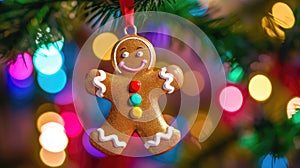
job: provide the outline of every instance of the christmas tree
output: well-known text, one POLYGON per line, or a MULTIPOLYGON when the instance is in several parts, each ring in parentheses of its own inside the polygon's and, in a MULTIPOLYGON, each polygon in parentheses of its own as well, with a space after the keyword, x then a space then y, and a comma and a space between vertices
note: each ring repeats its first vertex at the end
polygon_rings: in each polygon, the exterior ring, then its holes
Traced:
MULTIPOLYGON (((278 1, 194 0, 119 0, 78 1, 16 0, 0 0, 0 51, 1 69, 0 124, 2 133, 0 147, 0 165, 4 167, 101 167, 264 167, 298 167, 299 145, 300 117, 300 52, 300 2, 290 0, 278 1), (137 28, 137 33, 150 41, 156 49, 158 67, 166 65, 168 61, 182 65, 185 79, 180 93, 164 97, 159 101, 166 122, 179 129, 183 134, 180 143, 169 151, 159 155, 142 154, 138 155, 130 149, 119 156, 109 156, 94 148, 89 141, 89 135, 96 124, 102 123, 107 116, 112 105, 108 100, 94 97, 99 113, 91 112, 94 107, 86 109, 87 103, 84 88, 79 87, 77 76, 85 74, 85 68, 103 68, 109 71, 113 68, 110 64, 110 45, 122 37, 126 16, 122 7, 122 2, 126 4, 133 3, 129 11, 134 10, 134 24, 137 28), (189 106, 183 115, 180 109, 189 106), (224 79, 214 80, 223 74, 224 79), (184 64, 191 69, 185 71, 184 64)), ((128 142, 134 146, 144 147, 137 134, 132 134, 133 140, 128 142)))

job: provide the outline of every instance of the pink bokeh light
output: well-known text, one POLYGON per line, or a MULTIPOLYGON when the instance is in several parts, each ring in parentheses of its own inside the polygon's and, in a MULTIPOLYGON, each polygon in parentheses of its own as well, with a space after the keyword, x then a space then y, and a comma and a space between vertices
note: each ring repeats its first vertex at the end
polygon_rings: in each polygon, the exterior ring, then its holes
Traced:
POLYGON ((229 112, 235 112, 239 110, 242 106, 243 102, 243 95, 239 88, 238 88, 234 86, 228 86, 223 89, 222 90, 219 97, 220 104, 223 109, 229 112))
POLYGON ((27 78, 31 75, 33 71, 33 67, 32 58, 28 53, 24 53, 22 57, 22 54, 18 54, 18 55, 16 58, 16 60, 12 60, 7 63, 8 67, 9 75, 10 73, 11 77, 17 80, 23 80, 27 78))
POLYGON ((79 120, 77 116, 74 112, 63 112, 60 114, 63 119, 65 123, 65 128, 67 136, 72 138, 77 137, 81 133, 83 129, 79 120))

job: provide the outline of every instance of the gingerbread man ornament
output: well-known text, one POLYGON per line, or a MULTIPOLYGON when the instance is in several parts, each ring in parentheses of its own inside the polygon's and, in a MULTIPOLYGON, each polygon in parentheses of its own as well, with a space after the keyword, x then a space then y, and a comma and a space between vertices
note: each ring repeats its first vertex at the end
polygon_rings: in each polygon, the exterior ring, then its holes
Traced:
POLYGON ((168 151, 177 144, 180 140, 181 135, 179 130, 167 124, 162 115, 158 102, 158 98, 164 94, 170 94, 177 90, 179 90, 183 82, 183 74, 181 70, 178 66, 172 65, 162 68, 155 68, 156 56, 154 48, 148 40, 140 36, 135 34, 131 35, 127 35, 121 39, 114 45, 111 56, 113 65, 116 71, 114 74, 98 69, 91 69, 86 78, 86 88, 89 93, 96 96, 105 98, 111 101, 112 107, 107 119, 101 127, 93 131, 90 135, 90 141, 92 145, 102 152, 113 155, 120 155, 125 148, 135 130, 141 138, 146 149, 153 154, 159 154, 168 151))

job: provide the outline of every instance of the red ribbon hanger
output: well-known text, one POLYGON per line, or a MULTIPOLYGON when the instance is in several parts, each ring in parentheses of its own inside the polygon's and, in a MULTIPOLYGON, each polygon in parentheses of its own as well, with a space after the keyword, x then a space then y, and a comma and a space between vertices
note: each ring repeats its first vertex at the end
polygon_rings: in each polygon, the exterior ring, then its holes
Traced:
POLYGON ((120 6, 121 11, 124 18, 124 22, 125 28, 124 30, 125 34, 129 34, 127 32, 127 29, 131 27, 134 28, 134 34, 136 34, 136 28, 134 24, 134 0, 119 0, 120 6))

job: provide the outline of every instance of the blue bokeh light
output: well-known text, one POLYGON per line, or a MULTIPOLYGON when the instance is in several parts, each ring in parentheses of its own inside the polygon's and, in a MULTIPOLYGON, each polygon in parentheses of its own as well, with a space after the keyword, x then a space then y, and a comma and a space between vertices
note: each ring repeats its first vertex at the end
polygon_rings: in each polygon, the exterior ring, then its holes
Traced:
POLYGON ((195 8, 189 11, 190 14, 195 17, 199 17, 205 15, 208 9, 208 7, 204 7, 202 8, 198 7, 196 8, 195 8))
POLYGON ((30 78, 29 77, 26 81, 14 81, 13 82, 13 78, 7 73, 6 74, 6 78, 7 82, 6 83, 10 93, 11 98, 16 101, 23 102, 25 103, 26 101, 23 100, 30 100, 32 99, 35 92, 35 85, 30 80, 30 79, 32 80, 32 78, 30 78), (28 79, 29 81, 29 83, 30 84, 26 83, 28 79), (25 86, 22 82, 26 82, 25 86), (19 82, 21 83, 18 83, 19 82), (19 84, 21 85, 18 85, 19 84), (20 101, 21 100, 23 101, 20 101))
POLYGON ((49 44, 48 43, 47 47, 43 46, 37 49, 34 54, 33 59, 33 63, 36 70, 40 73, 47 75, 51 75, 59 71, 59 68, 60 70, 62 66, 64 61, 63 53, 59 51, 59 46, 58 48, 56 44, 51 44, 53 43, 49 44))
POLYGON ((37 80, 38 84, 42 90, 43 90, 48 93, 54 94, 60 92, 65 86, 67 82, 67 78, 66 74, 64 70, 60 69, 58 72, 52 75, 47 75, 40 73, 37 74, 37 80))
POLYGON ((266 156, 262 157, 262 161, 261 168, 288 168, 288 161, 286 157, 279 157, 277 158, 271 155, 272 154, 267 154, 266 156))

